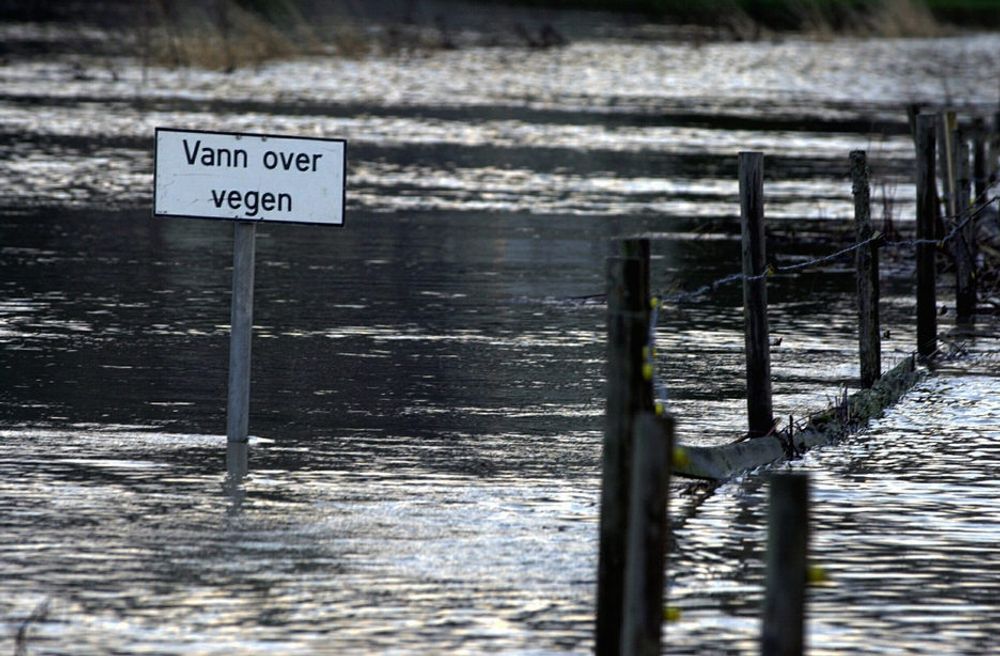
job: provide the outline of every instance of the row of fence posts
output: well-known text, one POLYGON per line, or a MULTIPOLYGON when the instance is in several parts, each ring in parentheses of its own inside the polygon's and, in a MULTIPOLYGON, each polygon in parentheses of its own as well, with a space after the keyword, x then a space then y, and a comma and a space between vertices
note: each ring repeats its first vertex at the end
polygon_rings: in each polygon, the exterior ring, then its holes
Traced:
MULTIPOLYGON (((660 654, 663 623, 668 490, 673 448, 674 419, 655 410, 650 355, 650 242, 646 239, 625 239, 607 263, 608 362, 606 423, 604 432, 597 597, 596 652, 599 656, 660 654)), ((972 185, 978 202, 985 202, 987 191, 997 180, 996 164, 1000 151, 1000 112, 991 139, 979 122, 975 123, 972 169, 967 142, 952 114, 916 114, 911 116, 916 154, 917 355, 927 359, 937 351, 936 251, 946 238, 937 189, 936 163, 940 168, 947 217, 959 223, 951 236, 956 273, 956 311, 959 324, 973 321, 976 305, 975 221, 970 218, 972 185), (935 146, 941 134, 947 155, 941 158, 935 146)), ((771 476, 765 598, 761 639, 762 654, 802 654, 804 646, 804 605, 807 574, 808 516, 808 480, 804 474, 782 474, 771 476)), ((748 423, 750 437, 765 436, 774 429, 771 384, 766 279, 769 275, 765 244, 762 152, 743 152, 738 155, 741 222, 748 423)), ((879 317, 879 249, 883 241, 871 221, 869 168, 864 150, 849 153, 855 216, 855 256, 858 299, 860 384, 869 389, 881 376, 881 331, 879 317)))

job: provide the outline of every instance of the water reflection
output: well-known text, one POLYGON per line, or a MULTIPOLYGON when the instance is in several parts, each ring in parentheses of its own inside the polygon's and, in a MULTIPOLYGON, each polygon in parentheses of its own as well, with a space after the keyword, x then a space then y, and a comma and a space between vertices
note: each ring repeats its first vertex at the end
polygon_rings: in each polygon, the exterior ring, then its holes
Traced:
MULTIPOLYGON (((47 653, 157 652, 404 653, 585 653, 591 649, 605 328, 603 305, 578 299, 601 293, 607 240, 624 235, 653 236, 653 285, 662 290, 693 289, 739 268, 734 151, 751 145, 768 151, 768 215, 774 220, 773 253, 789 263, 827 252, 842 239, 850 191, 844 179, 846 150, 872 142, 878 176, 896 185, 901 213, 909 210, 908 151, 900 103, 940 97, 936 73, 952 72, 951 91, 980 102, 988 91, 965 61, 995 62, 995 35, 941 41, 687 45, 588 43, 542 54, 495 49, 435 54, 427 60, 305 61, 232 74, 155 70, 144 88, 136 62, 109 60, 121 73, 75 81, 61 62, 10 60, 0 64, 0 374, 1 642, 46 598, 51 618, 35 626, 32 648, 47 653), (336 232, 280 226, 259 229, 251 424, 256 440, 223 448, 231 244, 228 224, 149 219, 150 128, 161 123, 350 136, 353 147, 349 228, 336 232)), ((816 547, 834 582, 814 596, 813 646, 816 653, 987 651, 988 628, 996 623, 993 490, 996 367, 983 358, 941 373, 868 433, 794 464, 815 471, 821 508, 816 547)), ((667 639, 679 653, 742 653, 756 649, 762 534, 759 477, 751 475, 713 489, 675 489, 675 544, 670 593, 685 613, 667 639)), ((694 307, 666 307, 658 325, 659 373, 670 389, 681 440, 702 444, 725 441, 743 430, 741 291, 732 285, 694 307)), ((821 270, 771 279, 776 414, 804 414, 856 379, 853 283, 842 262, 821 270)), ((902 258, 885 263, 886 366, 912 350, 912 266, 902 258)))
POLYGON ((4 154, 0 178, 16 205, 53 202, 77 206, 148 204, 152 164, 147 139, 157 125, 343 137, 352 141, 351 205, 367 211, 517 211, 595 215, 644 213, 710 217, 730 212, 713 186, 732 187, 736 169, 728 160, 737 150, 761 150, 769 153, 768 175, 780 184, 819 185, 784 201, 776 188, 769 212, 774 216, 848 217, 849 196, 828 181, 842 178, 846 152, 866 148, 878 181, 888 183, 903 212, 913 196, 897 186, 910 174, 910 145, 901 104, 912 101, 947 102, 960 97, 967 106, 991 107, 995 100, 970 60, 989 70, 998 53, 995 34, 956 39, 881 41, 815 43, 790 40, 780 44, 669 44, 583 43, 545 53, 492 48, 430 54, 428 58, 374 58, 360 62, 319 58, 226 75, 202 71, 143 70, 135 61, 67 57, 67 63, 13 58, 0 67, 5 92, 0 97, 0 153, 4 154), (77 79, 80 66, 101 73, 77 79))

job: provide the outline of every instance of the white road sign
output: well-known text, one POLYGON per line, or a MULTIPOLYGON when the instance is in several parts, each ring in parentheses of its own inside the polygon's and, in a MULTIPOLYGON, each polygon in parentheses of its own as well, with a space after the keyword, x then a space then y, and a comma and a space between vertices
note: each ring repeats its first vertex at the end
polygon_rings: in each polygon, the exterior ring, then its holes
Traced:
POLYGON ((345 140, 194 131, 156 128, 154 191, 154 217, 187 217, 253 221, 292 222, 337 225, 344 223, 346 148, 345 140))

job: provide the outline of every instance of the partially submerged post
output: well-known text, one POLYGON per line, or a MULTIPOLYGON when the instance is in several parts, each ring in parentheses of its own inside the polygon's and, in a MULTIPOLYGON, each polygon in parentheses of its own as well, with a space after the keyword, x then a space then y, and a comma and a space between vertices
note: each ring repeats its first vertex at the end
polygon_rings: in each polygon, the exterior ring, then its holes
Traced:
POLYGON ((929 357, 937 350, 937 329, 936 288, 934 228, 937 211, 935 189, 935 125, 937 121, 935 115, 923 114, 917 117, 916 164, 917 211, 916 222, 917 306, 917 351, 920 356, 929 357))
POLYGON ((766 585, 761 643, 761 656, 797 656, 804 653, 805 598, 807 578, 807 557, 809 533, 809 502, 808 479, 805 474, 774 474, 770 481, 767 531, 766 585))
POLYGON ((234 447, 248 441, 254 272, 256 222, 304 223, 343 226, 346 185, 346 144, 345 140, 213 132, 157 128, 155 133, 154 194, 153 216, 163 218, 186 217, 235 221, 231 313, 231 329, 227 405, 227 471, 241 477, 246 471, 246 450, 234 447))
POLYGON ((660 656, 664 600, 664 570, 668 530, 667 513, 671 455, 673 447, 673 420, 669 417, 658 417, 652 413, 644 413, 636 419, 634 435, 624 597, 624 616, 621 643, 621 653, 631 656, 660 656))
POLYGON ((922 107, 921 103, 909 103, 906 107, 909 132, 912 140, 915 142, 916 136, 916 118, 920 113, 922 107))
POLYGON ((244 441, 227 441, 227 456, 226 454, 228 482, 237 485, 241 482, 248 472, 248 443, 244 441))
POLYGON ((600 656, 617 655, 620 649, 623 612, 626 538, 628 530, 629 495, 631 480, 632 438, 635 419, 639 414, 653 410, 652 383, 643 376, 643 349, 647 346, 649 317, 649 240, 624 240, 621 245, 620 256, 609 258, 607 268, 608 312, 607 400, 603 454, 597 594, 596 653, 600 656))
POLYGON ((989 146, 987 170, 987 174, 988 184, 993 184, 1000 176, 1000 110, 994 114, 993 121, 993 126, 989 141, 989 146))
MULTIPOLYGON (((881 354, 879 308, 880 297, 878 247, 876 240, 856 250, 857 288, 858 296, 860 379, 862 388, 870 388, 881 376, 881 354)), ((850 156, 852 184, 854 200, 855 228, 856 241, 860 243, 870 240, 875 233, 871 224, 869 170, 865 151, 851 151, 850 156)))
POLYGON ((956 183, 956 216, 955 220, 958 231, 953 242, 953 250, 955 262, 956 294, 956 320, 960 323, 967 324, 972 322, 976 311, 975 256, 974 236, 975 232, 975 218, 971 213, 970 197, 971 187, 968 144, 963 137, 957 144, 956 183))
POLYGON ((747 400, 749 431, 750 437, 758 437, 770 433, 773 422, 766 283, 767 269, 764 222, 763 173, 763 154, 759 152, 740 152, 739 157, 739 187, 741 210, 743 287, 747 384, 747 400))
POLYGON ((974 195, 972 209, 975 210, 981 203, 985 202, 988 185, 989 172, 987 170, 987 143, 988 137, 986 125, 981 116, 974 120, 973 137, 973 189, 974 195))

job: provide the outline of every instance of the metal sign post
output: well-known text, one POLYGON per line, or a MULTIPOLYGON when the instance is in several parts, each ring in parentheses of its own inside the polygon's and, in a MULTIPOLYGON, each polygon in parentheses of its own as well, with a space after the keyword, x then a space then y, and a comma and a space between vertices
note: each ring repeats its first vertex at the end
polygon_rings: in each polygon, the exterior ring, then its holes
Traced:
POLYGON ((250 386, 255 244, 256 224, 249 222, 237 222, 234 227, 234 239, 229 366, 227 413, 227 441, 232 442, 245 442, 248 438, 250 386))
POLYGON ((245 449, 234 452, 235 447, 248 441, 256 223, 261 222, 303 223, 343 226, 346 180, 346 142, 342 140, 212 132, 157 128, 154 172, 154 217, 184 217, 235 221, 227 411, 227 436, 230 472, 234 461, 243 461, 234 468, 245 470, 245 449))

